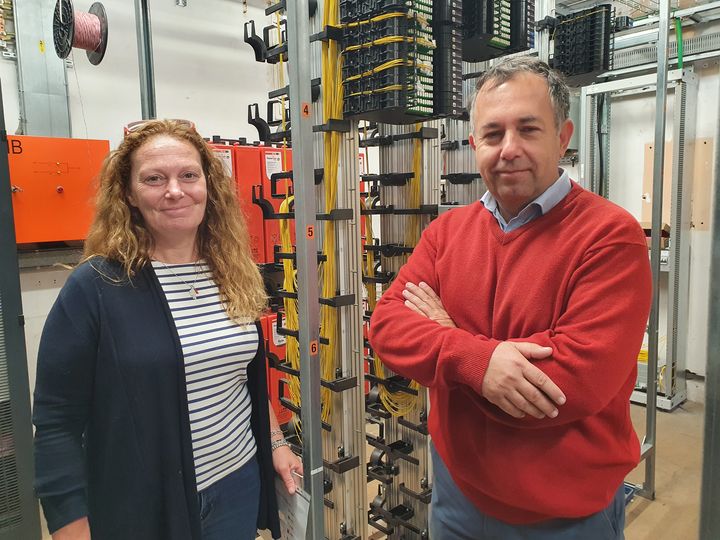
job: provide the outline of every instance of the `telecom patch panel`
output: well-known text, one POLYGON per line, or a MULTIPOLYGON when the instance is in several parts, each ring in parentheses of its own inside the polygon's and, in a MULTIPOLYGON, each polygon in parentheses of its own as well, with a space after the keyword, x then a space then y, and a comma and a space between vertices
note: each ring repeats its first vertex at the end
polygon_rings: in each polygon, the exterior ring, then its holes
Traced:
POLYGON ((405 6, 393 6, 389 9, 368 13, 367 18, 352 21, 346 14, 358 11, 366 12, 368 6, 347 6, 344 13, 343 59, 344 115, 399 124, 416 122, 433 115, 434 101, 433 54, 436 47, 432 30, 432 4, 424 0, 417 0, 405 6))
POLYGON ((611 4, 602 4, 592 8, 564 15, 558 16, 556 26, 553 34, 555 54, 552 59, 552 66, 571 78, 575 76, 574 84, 583 84, 594 78, 598 73, 612 69, 612 34, 614 26, 614 11, 611 4))
POLYGON ((473 62, 484 61, 511 53, 531 49, 534 45, 534 2, 529 0, 463 0, 462 4, 463 22, 463 47, 462 57, 464 61, 473 62))

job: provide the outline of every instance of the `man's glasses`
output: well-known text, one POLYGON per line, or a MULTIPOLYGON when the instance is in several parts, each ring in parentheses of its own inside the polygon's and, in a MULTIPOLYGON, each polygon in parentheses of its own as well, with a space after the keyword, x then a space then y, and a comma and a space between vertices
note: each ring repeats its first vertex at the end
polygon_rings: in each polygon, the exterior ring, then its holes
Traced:
MULTIPOLYGON (((131 133, 138 131, 150 123, 156 121, 155 119, 145 120, 135 121, 128 124, 124 127, 124 137, 131 133)), ((189 120, 179 119, 167 119, 174 122, 175 122, 192 130, 195 130, 195 124, 189 120)))

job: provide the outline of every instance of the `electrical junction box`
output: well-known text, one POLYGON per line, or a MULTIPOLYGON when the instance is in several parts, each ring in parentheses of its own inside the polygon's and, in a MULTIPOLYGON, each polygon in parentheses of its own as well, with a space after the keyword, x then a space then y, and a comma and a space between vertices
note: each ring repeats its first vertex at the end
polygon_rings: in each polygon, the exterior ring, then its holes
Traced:
POLYGON ((109 142, 105 140, 94 140, 25 136, 8 136, 10 182, 16 239, 17 244, 76 241, 85 239, 94 213, 94 201, 98 184, 98 175, 105 157, 109 151, 109 142))

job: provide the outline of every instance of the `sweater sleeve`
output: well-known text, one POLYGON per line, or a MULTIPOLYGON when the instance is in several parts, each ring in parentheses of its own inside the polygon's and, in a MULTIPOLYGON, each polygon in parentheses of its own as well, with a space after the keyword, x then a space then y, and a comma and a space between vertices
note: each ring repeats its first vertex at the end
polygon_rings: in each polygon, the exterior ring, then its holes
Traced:
POLYGON ((424 281, 442 297, 442 286, 435 270, 435 264, 437 255, 436 242, 437 227, 435 222, 426 229, 408 261, 400 270, 395 280, 380 299, 372 315, 370 327, 370 343, 383 363, 399 374, 417 381, 424 386, 465 384, 469 381, 475 381, 478 389, 482 383, 490 358, 500 341, 477 335, 461 329, 444 327, 406 307, 402 292, 407 282, 417 283, 424 281))
POLYGON ((77 272, 68 279, 48 316, 40 341, 34 397, 33 422, 36 427, 34 445, 35 473, 35 490, 42 503, 50 533, 88 514, 86 466, 83 439, 91 403, 97 346, 97 306, 89 302, 78 279, 77 272))
POLYGON ((538 419, 528 416, 518 420, 500 412, 492 414, 498 421, 518 427, 537 428, 567 424, 596 414, 609 405, 627 383, 635 368, 648 318, 651 298, 651 274, 646 246, 626 243, 612 245, 587 253, 572 278, 566 309, 557 322, 554 328, 510 341, 526 341, 553 348, 552 357, 532 362, 554 381, 566 395, 568 401, 560 407, 557 418, 538 419))

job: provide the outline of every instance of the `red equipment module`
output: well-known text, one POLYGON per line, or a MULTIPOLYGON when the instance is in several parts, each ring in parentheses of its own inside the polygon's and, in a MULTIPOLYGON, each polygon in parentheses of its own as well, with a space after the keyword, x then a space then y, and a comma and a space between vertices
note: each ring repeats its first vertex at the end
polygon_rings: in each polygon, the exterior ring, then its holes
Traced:
POLYGON ((252 190, 254 185, 259 185, 261 181, 260 172, 259 148, 251 146, 232 146, 216 144, 211 145, 217 155, 224 163, 227 169, 236 182, 239 205, 245 216, 254 260, 260 264, 269 262, 267 256, 265 246, 265 227, 261 209, 252 202, 252 190))
MULTIPOLYGON (((283 198, 272 198, 272 185, 271 176, 275 173, 279 173, 292 170, 292 150, 284 148, 260 147, 260 164, 264 198, 272 204, 274 211, 278 214, 283 198)), ((268 262, 273 262, 275 245, 281 245, 280 228, 279 220, 273 219, 265 221, 265 246, 268 262)), ((292 186, 292 181, 284 179, 276 181, 275 193, 285 195, 287 186, 292 186)), ((294 233, 295 227, 293 219, 291 223, 291 233, 294 241, 294 233)))
MULTIPOLYGON (((261 322, 265 338, 266 350, 267 354, 280 361, 285 361, 285 336, 279 335, 276 329, 276 324, 277 314, 271 314, 261 318, 261 322)), ((277 417, 278 421, 281 425, 290 422, 292 418, 292 412, 280 403, 280 387, 284 374, 276 369, 270 367, 268 361, 268 390, 270 402, 277 417)))

